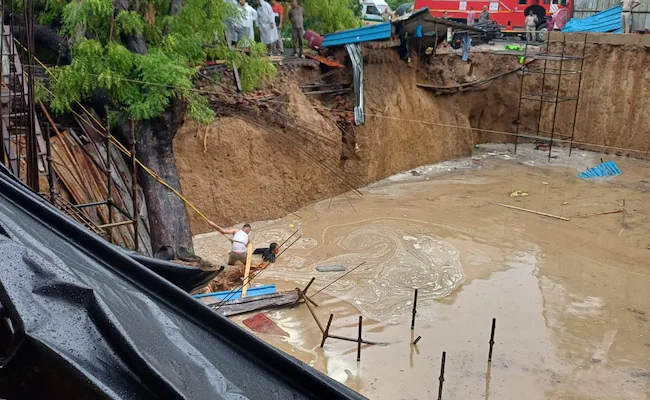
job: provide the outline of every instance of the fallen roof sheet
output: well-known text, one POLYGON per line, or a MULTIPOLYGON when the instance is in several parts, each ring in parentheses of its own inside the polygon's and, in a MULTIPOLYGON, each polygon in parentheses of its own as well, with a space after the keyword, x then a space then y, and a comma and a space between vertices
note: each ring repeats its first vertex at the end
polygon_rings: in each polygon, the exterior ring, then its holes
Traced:
POLYGON ((37 379, 37 371, 18 378, 0 374, 0 397, 11 398, 80 398, 69 393, 70 387, 58 386, 62 379, 49 379, 52 374, 64 377, 77 387, 91 392, 93 398, 130 399, 166 398, 201 399, 363 399, 360 395, 295 359, 273 348, 216 313, 104 240, 91 233, 16 180, 4 166, 0 165, 0 300, 2 311, 0 322, 0 349, 7 351, 0 360, 0 373, 25 369, 25 354, 35 353, 46 361, 48 375, 37 379))
POLYGON ((378 24, 370 25, 360 28, 346 30, 324 35, 322 47, 331 47, 364 42, 387 40, 391 37, 391 22, 386 22, 378 24))
POLYGON ((583 172, 577 175, 579 178, 586 179, 597 178, 611 176, 616 176, 622 174, 615 162, 610 160, 606 162, 602 163, 583 172))
POLYGON ((579 19, 573 18, 569 20, 562 30, 562 32, 596 32, 605 33, 609 32, 620 33, 622 25, 621 20, 622 6, 617 6, 606 10, 602 11, 583 19, 579 19))

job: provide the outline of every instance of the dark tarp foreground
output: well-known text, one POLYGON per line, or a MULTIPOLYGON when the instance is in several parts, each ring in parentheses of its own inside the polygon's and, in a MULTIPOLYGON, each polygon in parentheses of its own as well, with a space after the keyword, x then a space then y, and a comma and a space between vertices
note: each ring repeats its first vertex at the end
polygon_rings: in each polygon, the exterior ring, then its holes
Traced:
POLYGON ((29 392, 29 377, 7 379, 26 353, 39 353, 41 373, 64 377, 68 385, 55 397, 58 379, 51 378, 46 398, 79 398, 66 391, 71 382, 96 398, 135 399, 161 398, 208 399, 363 399, 360 395, 304 364, 271 347, 195 300, 189 295, 55 209, 10 176, 0 164, 0 343, 0 398, 20 398, 15 393, 29 392))

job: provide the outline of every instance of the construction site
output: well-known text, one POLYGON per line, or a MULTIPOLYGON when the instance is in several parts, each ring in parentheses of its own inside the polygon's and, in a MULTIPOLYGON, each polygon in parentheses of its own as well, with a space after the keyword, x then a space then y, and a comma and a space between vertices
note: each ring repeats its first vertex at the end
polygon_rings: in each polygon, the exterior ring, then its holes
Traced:
POLYGON ((268 56, 278 73, 255 90, 243 93, 236 64, 219 59, 199 66, 193 89, 205 98, 216 119, 205 125, 175 115, 144 132, 145 123, 132 119, 117 127, 109 121, 110 110, 81 100, 67 113, 55 113, 38 97, 39 87, 49 88, 48 62, 40 62, 33 22, 4 22, 2 42, 2 103, 0 253, 7 255, 0 272, 0 398, 31 398, 46 391, 61 391, 51 398, 223 398, 516 399, 650 399, 650 241, 650 73, 650 35, 629 34, 545 32, 543 41, 508 49, 500 42, 455 49, 440 44, 451 30, 470 35, 473 27, 431 16, 426 9, 398 23, 414 38, 405 61, 390 22, 325 35, 321 48, 305 57, 268 56), (250 225, 243 261, 228 265, 245 223, 250 225), (191 239, 177 239, 186 212, 191 239), (179 128, 169 137, 158 132, 163 126, 179 128), (158 159, 147 150, 163 147, 158 159))

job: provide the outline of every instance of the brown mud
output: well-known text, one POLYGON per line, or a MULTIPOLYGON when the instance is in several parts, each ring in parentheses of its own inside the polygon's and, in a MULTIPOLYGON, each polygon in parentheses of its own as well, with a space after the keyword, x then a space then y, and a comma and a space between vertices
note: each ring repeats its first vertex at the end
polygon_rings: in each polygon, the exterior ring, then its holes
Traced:
MULTIPOLYGON (((579 151, 570 158, 560 149, 553 152, 559 156, 548 165, 545 154, 524 145, 515 157, 502 146, 483 146, 473 157, 414 169, 361 189, 364 197, 341 196, 313 203, 279 220, 253 223, 254 245, 283 240, 298 228, 303 238, 255 281, 259 284, 275 283, 280 290, 303 286, 315 275, 312 294, 342 274, 316 272, 316 265, 343 264, 348 270, 365 260, 366 264, 314 297, 321 306, 315 310, 323 325, 333 312, 332 333, 356 337, 358 315, 364 315, 364 339, 390 343, 386 346, 363 346, 361 362, 356 361, 356 344, 329 339, 322 350, 320 331, 304 306, 267 313, 290 337, 284 338, 260 334, 260 338, 302 360, 372 399, 436 399, 441 352, 447 351, 444 399, 647 399, 650 395, 650 239, 647 228, 650 216, 649 194, 650 165, 640 160, 614 157, 624 174, 598 183, 575 178, 577 173, 600 162, 601 155, 579 151), (490 200, 570 218, 563 221, 490 205, 490 200), (622 213, 576 219, 576 215, 619 209, 624 198, 627 206, 626 229, 622 230, 622 213), (491 318, 498 319, 492 367, 486 364, 491 318), (419 288, 416 330, 409 330, 414 288, 419 288), (509 197, 515 189, 529 193, 527 197, 509 197), (423 336, 416 347, 409 344, 416 336, 423 336)), ((227 255, 228 243, 217 233, 195 236, 195 247, 199 255, 217 264, 227 255)))

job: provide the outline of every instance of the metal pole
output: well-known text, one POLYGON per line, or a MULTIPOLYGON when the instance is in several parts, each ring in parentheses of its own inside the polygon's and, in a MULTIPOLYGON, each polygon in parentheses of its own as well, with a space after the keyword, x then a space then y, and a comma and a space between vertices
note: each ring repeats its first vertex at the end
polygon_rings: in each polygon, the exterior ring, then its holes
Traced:
POLYGON ((27 53, 27 76, 23 75, 23 79, 27 79, 26 92, 26 117, 24 117, 25 123, 26 164, 27 166, 26 176, 28 185, 35 191, 39 192, 38 148, 37 146, 35 116, 34 87, 34 32, 33 9, 33 0, 26 0, 24 3, 25 12, 24 16, 27 53))
POLYGON ((421 340, 421 336, 419 336, 413 341, 413 345, 417 345, 417 343, 421 340))
POLYGON ((323 348, 324 345, 326 340, 328 337, 329 331, 333 318, 333 314, 330 314, 329 319, 324 332, 323 333, 322 339, 320 347, 323 348))
POLYGON ((131 150, 132 172, 132 192, 133 214, 133 219, 134 223, 133 227, 134 235, 134 246, 136 251, 139 251, 139 219, 138 190, 137 169, 136 146, 134 120, 131 118, 130 124, 131 136, 130 140, 131 150))
POLYGON ((516 131, 514 147, 514 154, 516 154, 521 123, 520 119, 521 117, 521 105, 523 93, 524 81, 524 77, 526 73, 526 62, 525 62, 527 54, 528 41, 526 41, 523 58, 524 62, 521 68, 521 72, 520 91, 519 96, 518 109, 516 131))
POLYGON ((357 344, 358 342, 357 349, 357 361, 360 361, 361 359, 361 354, 362 334, 362 316, 359 316, 359 322, 358 339, 357 344))
POLYGON ((48 171, 48 181, 50 197, 50 203, 55 205, 55 199, 54 176, 54 172, 52 166, 52 160, 50 136, 50 128, 49 124, 46 124, 46 135, 45 139, 46 149, 46 156, 48 171))
POLYGON ((493 348, 494 342, 495 344, 494 339, 496 324, 496 318, 493 318, 492 323, 491 334, 489 344, 489 349, 488 362, 492 361, 493 348))
POLYGON ((444 350, 442 354, 441 367, 439 381, 438 400, 442 400, 442 395, 444 380, 444 375, 446 359, 446 353, 444 350))
POLYGON ((416 315, 417 311, 416 309, 417 303, 418 290, 417 288, 415 289, 413 305, 412 314, 411 330, 415 329, 414 328, 416 315))
POLYGON ((586 53, 587 34, 585 34, 584 37, 583 49, 581 61, 580 66, 579 77, 578 92, 576 96, 574 112, 574 119, 572 127, 571 135, 571 139, 569 152, 569 156, 571 156, 572 152, 573 143, 577 121, 577 114, 579 102, 581 87, 582 80, 583 76, 584 60, 586 53))
MULTIPOLYGON (((4 50, 5 37, 4 22, 4 0, 0 4, 0 15, 2 15, 3 20, 0 26, 1 32, 0 40, 2 41, 0 44, 0 81, 6 84, 4 80, 5 74, 8 76, 10 72, 3 69, 4 62, 3 61, 5 57, 4 50)), ((0 100, 0 162, 5 164, 5 151, 4 132, 5 128, 4 123, 4 110, 2 98, 0 100)), ((11 96, 9 89, 7 84, 7 95, 10 102, 11 96)), ((1 87, 0 89, 0 97, 1 97, 1 87)), ((10 167, 10 164, 6 166, 10 167)))
MULTIPOLYGON (((108 220, 108 224, 113 224, 112 207, 113 202, 112 195, 112 171, 111 154, 110 150, 111 146, 111 136, 109 122, 109 110, 108 106, 105 107, 106 117, 106 151, 107 157, 106 161, 107 177, 107 186, 108 220)), ((110 228, 107 233, 108 241, 112 243, 112 233, 110 228)))
POLYGON ((546 51, 544 57, 544 66, 542 72, 542 79, 540 93, 540 100, 538 122, 536 135, 539 136, 541 125, 543 115, 542 114, 544 102, 544 94, 546 73, 547 67, 547 63, 549 56, 550 43, 552 34, 548 35, 546 51))
POLYGON ((560 62, 559 60, 560 66, 557 81, 553 111, 552 123, 551 128, 551 136, 549 146, 549 150, 548 161, 550 162, 551 158, 553 142, 554 133, 557 111, 557 107, 559 100, 561 82, 563 70, 564 59, 566 47, 566 36, 563 34, 562 48, 560 62))

